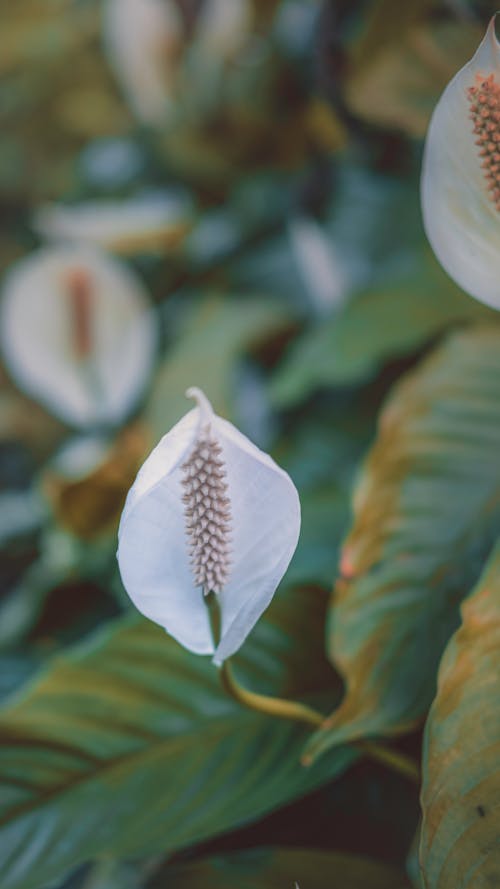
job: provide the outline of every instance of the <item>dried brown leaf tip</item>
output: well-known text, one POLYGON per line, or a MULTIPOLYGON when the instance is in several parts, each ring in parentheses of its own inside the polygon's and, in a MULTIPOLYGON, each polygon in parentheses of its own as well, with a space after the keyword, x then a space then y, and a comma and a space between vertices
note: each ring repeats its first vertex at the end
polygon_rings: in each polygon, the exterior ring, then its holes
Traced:
POLYGON ((473 123, 473 131, 476 137, 475 143, 478 147, 481 164, 486 180, 491 199, 495 205, 496 209, 500 211, 500 86, 495 80, 494 73, 488 76, 476 75, 476 85, 469 87, 467 91, 467 96, 470 103, 470 118, 473 123))
POLYGON ((231 507, 227 493, 226 470, 221 448, 207 424, 203 429, 189 457, 182 465, 186 527, 191 558, 191 567, 196 585, 202 586, 205 596, 210 592, 220 593, 228 580, 230 567, 229 548, 231 524, 231 507))

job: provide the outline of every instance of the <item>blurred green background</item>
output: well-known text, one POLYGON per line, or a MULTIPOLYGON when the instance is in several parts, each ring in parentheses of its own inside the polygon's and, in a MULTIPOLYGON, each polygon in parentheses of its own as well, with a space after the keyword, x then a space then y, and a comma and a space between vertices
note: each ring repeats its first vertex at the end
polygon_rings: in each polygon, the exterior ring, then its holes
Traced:
MULTIPOLYGON (((300 493, 303 518, 300 542, 266 626, 256 630, 241 663, 257 689, 295 689, 270 639, 288 625, 279 610, 298 595, 293 629, 304 648, 305 690, 331 706, 340 696, 340 681, 322 654, 326 600, 336 578, 340 544, 350 525, 352 487, 375 433, 378 412, 391 385, 451 329, 492 318, 494 313, 462 293, 441 270, 424 239, 419 210, 419 172, 422 144, 431 112, 445 84, 475 51, 495 6, 480 0, 353 0, 0 0, 0 186, 3 353, 0 411, 0 695, 8 708, 46 665, 63 664, 78 677, 78 664, 56 660, 66 648, 80 652, 135 617, 115 564, 116 530, 125 495, 148 451, 189 408, 183 393, 190 384, 202 387, 216 408, 289 471, 300 493), (111 314, 110 346, 100 346, 99 315, 91 299, 85 320, 74 314, 78 299, 66 274, 35 269, 26 293, 27 316, 6 314, 16 299, 13 277, 27 260, 61 248, 111 314), (95 251, 124 276, 138 304, 130 316, 100 280, 95 251), (43 329, 29 324, 30 300, 39 305, 50 285, 69 292, 59 318, 51 302, 43 329), (112 383, 102 410, 102 383, 92 378, 93 350, 103 349, 103 374, 132 382, 116 408, 112 383), (90 414, 75 422, 69 380, 80 373, 90 414), (129 325, 141 325, 146 317, 150 336, 128 349, 129 325), (58 370, 42 384, 39 369, 57 353, 58 370), (89 324, 91 344, 78 354, 84 324, 89 324), (311 634, 299 628, 313 611, 311 634)), ((116 805, 147 836, 141 813, 151 804, 159 836, 150 844, 103 839, 100 849, 68 828, 67 848, 58 858, 56 842, 37 859, 34 830, 56 818, 89 820, 89 834, 106 829, 95 813, 101 790, 55 815, 38 803, 33 822, 4 839, 9 871, 2 889, 35 889, 48 883, 63 889, 159 889, 163 887, 294 887, 316 889, 407 886, 406 864, 419 816, 417 787, 350 748, 316 772, 298 765, 306 734, 288 729, 279 742, 289 771, 273 784, 271 764, 252 778, 252 761, 224 779, 231 792, 223 805, 214 786, 198 799, 193 785, 210 781, 211 759, 201 730, 194 740, 191 791, 198 816, 189 816, 140 790, 142 766, 116 805), (189 827, 162 845, 158 837, 184 818, 189 827)), ((159 687, 179 675, 179 695, 186 694, 213 669, 203 660, 185 675, 173 652, 151 667, 159 687)), ((0 810, 8 827, 10 808, 25 805, 21 776, 31 769, 29 751, 14 765, 0 810)), ((223 750, 230 759, 232 737, 263 753, 269 741, 265 726, 249 743, 233 712, 223 750)), ((69 693, 48 733, 57 736, 76 705, 69 693)), ((400 751, 420 757, 419 730, 397 741, 400 751)), ((55 693, 46 685, 48 722, 55 693)), ((136 706, 123 700, 124 716, 136 706)))

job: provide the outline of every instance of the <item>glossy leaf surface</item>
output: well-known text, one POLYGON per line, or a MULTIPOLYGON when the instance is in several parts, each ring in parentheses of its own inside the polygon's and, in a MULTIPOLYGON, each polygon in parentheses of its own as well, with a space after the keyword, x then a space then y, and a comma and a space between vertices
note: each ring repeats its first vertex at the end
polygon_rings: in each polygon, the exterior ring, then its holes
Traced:
MULTIPOLYGON (((90 643, 54 661, 48 671, 5 710, 0 719, 0 844, 2 851, 2 889, 32 889, 57 878, 82 861, 104 854, 128 857, 167 852, 233 828, 313 788, 344 769, 356 754, 345 747, 310 771, 300 767, 299 756, 308 730, 243 709, 223 693, 216 670, 206 659, 188 654, 156 625, 141 619, 127 619, 107 629, 90 643)), ((256 690, 306 698, 336 695, 334 674, 320 653, 325 602, 315 591, 296 591, 276 601, 235 664, 239 677, 256 690)))
POLYGON ((368 457, 354 496, 354 525, 344 544, 341 562, 342 575, 332 602, 328 643, 330 656, 345 679, 346 691, 342 705, 308 748, 312 756, 334 744, 360 736, 395 733, 408 729, 423 717, 434 696, 436 670, 443 650, 458 621, 458 605, 478 575, 500 527, 500 329, 493 325, 454 334, 398 386, 382 412, 377 439, 368 457))

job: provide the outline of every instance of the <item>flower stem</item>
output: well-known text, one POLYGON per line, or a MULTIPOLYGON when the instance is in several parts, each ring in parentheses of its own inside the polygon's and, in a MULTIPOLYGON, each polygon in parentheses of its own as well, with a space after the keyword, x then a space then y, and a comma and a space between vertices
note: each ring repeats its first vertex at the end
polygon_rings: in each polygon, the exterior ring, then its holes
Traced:
MULTIPOLYGON (((325 721, 326 717, 317 711, 298 702, 255 693, 243 688, 235 677, 229 661, 225 661, 220 668, 221 681, 224 689, 230 696, 244 706, 259 712, 279 718, 302 722, 316 728, 321 728, 325 721)), ((382 764, 417 784, 420 784, 420 770, 418 764, 410 757, 386 745, 373 741, 358 740, 351 743, 363 756, 382 764)))
POLYGON ((248 708, 280 718, 303 722, 315 727, 321 727, 325 717, 320 713, 309 707, 298 702, 255 693, 243 688, 237 681, 232 670, 230 663, 226 660, 220 668, 220 674, 223 687, 230 696, 248 708))
MULTIPOLYGON (((229 696, 247 708, 278 718, 301 722, 315 728, 321 728, 327 718, 321 713, 299 702, 256 693, 244 688, 236 678, 229 660, 225 660, 219 669, 222 686, 229 696)), ((351 744, 363 755, 382 764, 417 784, 420 784, 420 770, 418 764, 410 757, 390 747, 375 741, 358 740, 351 744)), ((205 599, 209 612, 214 642, 217 646, 220 636, 220 613, 216 595, 210 593, 205 599)))
POLYGON ((419 786, 421 779, 420 767, 413 758, 379 742, 369 741, 355 741, 355 746, 359 750, 368 758, 377 761, 405 777, 419 786))

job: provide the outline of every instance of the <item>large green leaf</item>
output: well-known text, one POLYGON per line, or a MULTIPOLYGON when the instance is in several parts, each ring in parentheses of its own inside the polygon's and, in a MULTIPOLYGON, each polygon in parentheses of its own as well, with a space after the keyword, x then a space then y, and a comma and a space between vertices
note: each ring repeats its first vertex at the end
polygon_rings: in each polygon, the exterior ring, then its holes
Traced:
POLYGON ((262 298, 228 299, 213 297, 199 303, 189 317, 175 344, 169 349, 156 377, 146 409, 146 416, 157 440, 190 409, 190 403, 186 401, 185 392, 188 387, 196 385, 202 388, 211 401, 215 410, 225 416, 231 416, 233 373, 238 358, 253 345, 264 340, 289 323, 289 318, 281 308, 262 298))
MULTIPOLYGON (((155 625, 136 617, 119 622, 88 644, 54 660, 48 671, 0 716, 0 847, 2 851, 2 889, 35 889, 80 862, 104 853, 122 857, 174 850, 236 826, 310 790, 344 769, 355 754, 345 747, 312 771, 302 769, 298 760, 308 729, 246 710, 222 692, 216 670, 208 659, 189 654, 155 625)), ((245 682, 259 690, 314 699, 335 695, 335 675, 321 653, 325 602, 317 591, 295 590, 277 599, 237 659, 236 670, 245 682)))
POLYGON ((403 873, 393 867, 361 857, 339 853, 286 848, 266 848, 249 850, 207 860, 170 868, 151 882, 150 889, 205 889, 212 887, 219 889, 292 889, 297 885, 306 889, 403 889, 407 883, 403 873))
POLYGON ((328 637, 329 654, 346 681, 346 694, 340 707, 312 741, 308 752, 311 757, 332 745, 356 737, 405 731, 423 717, 434 696, 436 670, 444 647, 458 623, 458 605, 479 574, 484 559, 500 529, 500 326, 493 325, 454 334, 398 386, 382 412, 377 439, 370 453, 354 495, 354 525, 343 547, 341 566, 342 576, 333 598, 328 637))
POLYGON ((439 671, 437 696, 432 706, 427 724, 424 758, 423 821, 420 856, 427 889, 486 889, 500 885, 500 640, 500 544, 498 544, 476 588, 462 606, 462 624, 447 646, 439 671))
POLYGON ((495 312, 464 294, 445 274, 430 253, 421 251, 415 254, 398 275, 392 275, 383 283, 352 298, 338 314, 314 327, 293 344, 274 377, 270 390, 273 401, 281 408, 295 403, 319 387, 357 384, 369 378, 387 361, 415 351, 449 325, 470 320, 495 319, 495 312))

